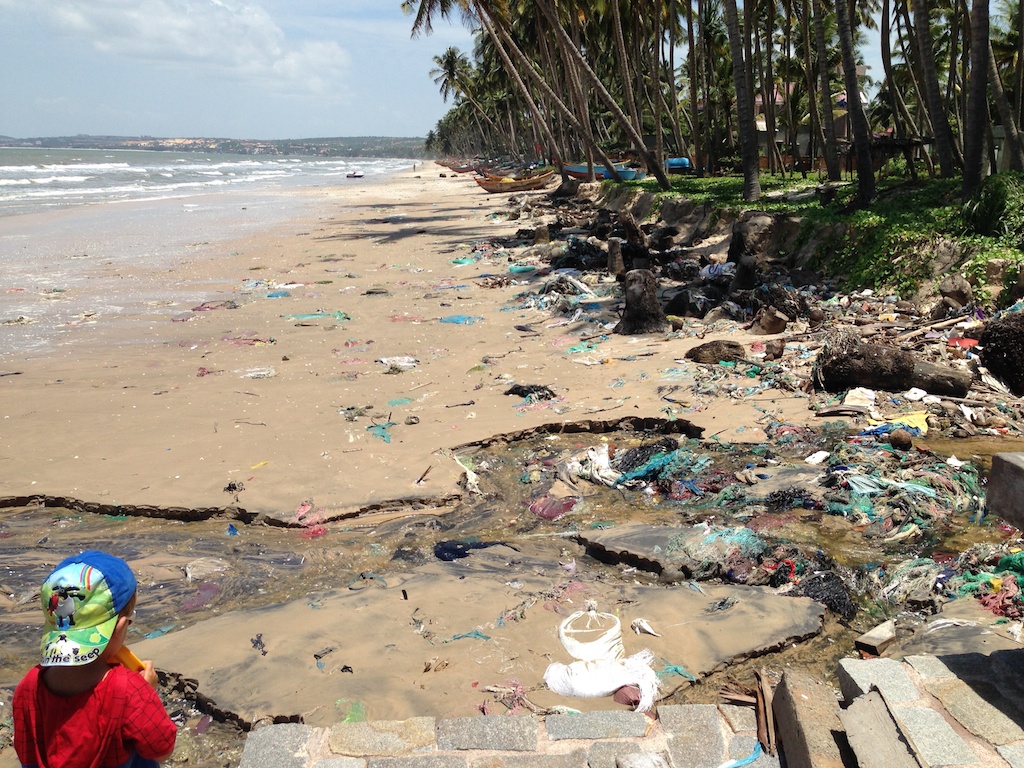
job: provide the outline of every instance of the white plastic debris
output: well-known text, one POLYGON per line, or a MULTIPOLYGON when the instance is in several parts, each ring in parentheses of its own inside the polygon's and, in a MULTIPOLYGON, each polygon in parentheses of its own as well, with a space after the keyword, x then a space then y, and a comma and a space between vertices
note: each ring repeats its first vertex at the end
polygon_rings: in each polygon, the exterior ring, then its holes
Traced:
POLYGON ((386 357, 378 359, 377 362, 381 363, 387 366, 399 368, 405 370, 411 369, 417 366, 420 362, 417 358, 409 356, 396 356, 394 357, 386 357))
POLYGON ((920 401, 927 396, 927 392, 924 390, 916 387, 910 389, 902 395, 907 399, 914 402, 920 401))
POLYGON ((955 455, 951 455, 946 461, 945 463, 950 466, 954 468, 958 469, 964 466, 965 462, 958 459, 955 455))
POLYGON ((587 449, 585 458, 574 457, 568 461, 565 467, 566 471, 572 480, 579 478, 611 487, 620 479, 621 473, 613 469, 610 465, 609 447, 605 442, 587 449))
POLYGON ((241 372, 241 378, 252 379, 257 379, 270 378, 276 376, 276 370, 272 367, 256 367, 247 369, 241 372))
POLYGON ((650 711, 658 691, 658 678, 651 666, 655 656, 648 648, 624 659, 621 624, 618 618, 611 614, 601 613, 592 608, 586 611, 577 611, 565 619, 559 626, 559 636, 565 649, 576 661, 570 664, 552 663, 545 672, 544 679, 549 689, 560 695, 590 698, 609 696, 624 686, 634 685, 641 691, 637 711, 650 711), (581 626, 576 623, 585 617, 587 621, 581 626))
POLYGON ((876 399, 876 394, 873 390, 862 387, 857 387, 849 390, 843 401, 844 405, 852 406, 871 407, 875 405, 876 399))
POLYGON ((830 451, 820 450, 810 455, 804 459, 804 462, 811 465, 819 465, 825 461, 830 455, 830 451))
POLYGON ((640 618, 636 618, 631 623, 631 629, 637 634, 649 634, 660 638, 662 635, 654 630, 646 619, 640 618))

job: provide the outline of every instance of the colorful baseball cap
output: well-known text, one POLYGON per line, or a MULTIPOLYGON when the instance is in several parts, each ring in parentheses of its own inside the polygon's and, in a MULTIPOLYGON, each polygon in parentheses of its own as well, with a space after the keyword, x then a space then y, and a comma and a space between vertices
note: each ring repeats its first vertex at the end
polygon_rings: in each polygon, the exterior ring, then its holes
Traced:
POLYGON ((99 658, 111 638, 118 616, 136 592, 137 582, 128 564, 121 558, 99 551, 87 551, 63 560, 44 582, 41 591, 41 602, 45 617, 45 629, 41 644, 42 666, 77 666, 87 664, 99 658))

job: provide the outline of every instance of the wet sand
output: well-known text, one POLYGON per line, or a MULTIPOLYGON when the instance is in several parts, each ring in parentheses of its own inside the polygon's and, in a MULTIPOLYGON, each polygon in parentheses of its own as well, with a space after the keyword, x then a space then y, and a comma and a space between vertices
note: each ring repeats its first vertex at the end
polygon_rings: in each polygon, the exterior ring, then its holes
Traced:
MULTIPOLYGON (((444 505, 461 494, 462 468, 441 450, 547 424, 631 416, 665 416, 657 390, 661 377, 698 339, 610 336, 591 355, 567 354, 594 326, 570 323, 544 309, 507 310, 515 294, 537 288, 543 279, 515 273, 516 284, 485 288, 482 274, 509 275, 509 254, 490 248, 478 262, 453 265, 480 241, 537 226, 540 220, 506 220, 506 195, 485 195, 468 176, 440 176, 444 169, 430 166, 370 186, 311 190, 318 214, 239 241, 183 249, 161 268, 178 297, 85 317, 62 328, 62 343, 52 354, 7 354, 0 363, 3 430, 0 439, 0 498, 12 499, 60 498, 112 509, 146 507, 212 510, 236 506, 247 514, 291 520, 305 499, 314 503, 308 519, 328 520, 394 504, 444 505), (550 385, 559 397, 528 407, 505 393, 511 383, 550 385), (380 360, 415 357, 415 367, 401 369, 380 360)), ((808 419, 806 399, 791 393, 764 393, 755 400, 729 400, 685 417, 719 438, 757 442, 764 436, 756 422, 769 409, 787 421, 808 419)), ((155 278, 148 264, 117 263, 116 280, 127 287, 155 278)), ((75 301, 74 289, 46 301, 75 301)), ((603 300, 613 323, 614 295, 603 300)))

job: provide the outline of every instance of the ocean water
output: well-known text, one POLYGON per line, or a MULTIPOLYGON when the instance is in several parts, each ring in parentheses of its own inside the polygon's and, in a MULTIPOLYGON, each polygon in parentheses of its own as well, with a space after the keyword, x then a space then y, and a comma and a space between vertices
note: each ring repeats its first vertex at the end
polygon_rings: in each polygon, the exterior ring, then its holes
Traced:
POLYGON ((204 252, 215 254, 224 242, 241 238, 297 218, 336 210, 344 199, 315 194, 319 190, 344 190, 347 185, 386 184, 389 175, 412 166, 412 160, 400 159, 225 155, 208 153, 0 148, 0 364, 28 355, 47 355, 88 338, 90 328, 98 331, 143 313, 160 320, 182 311, 183 303, 205 301, 204 286, 160 271, 204 252), (126 280, 121 268, 131 266, 136 273, 141 265, 149 275, 126 280), (363 172, 363 178, 346 178, 353 171, 363 172))
POLYGON ((283 190, 358 181, 346 179, 348 172, 361 171, 370 179, 409 167, 412 161, 403 159, 345 158, 159 152, 153 151, 0 148, 0 216, 46 210, 65 209, 70 206, 113 202, 182 199, 225 190, 283 190))

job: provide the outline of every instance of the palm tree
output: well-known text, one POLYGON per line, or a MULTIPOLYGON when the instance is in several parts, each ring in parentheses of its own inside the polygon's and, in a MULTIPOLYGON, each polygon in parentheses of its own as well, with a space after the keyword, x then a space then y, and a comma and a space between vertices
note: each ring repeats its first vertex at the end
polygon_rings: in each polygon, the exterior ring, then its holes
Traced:
POLYGON ((760 199, 759 164, 757 135, 753 109, 753 98, 746 64, 744 60, 743 41, 740 30, 736 0, 725 0, 724 6, 731 53, 733 77, 735 85, 738 129, 744 178, 743 191, 743 200, 754 201, 760 199))
POLYGON ((449 96, 461 97, 465 98, 479 115, 494 131, 495 137, 500 136, 498 128, 493 119, 474 97, 473 90, 470 84, 473 77, 473 68, 467 57, 454 47, 449 47, 442 55, 434 57, 435 68, 429 72, 435 84, 439 85, 443 100, 447 102, 449 96))

